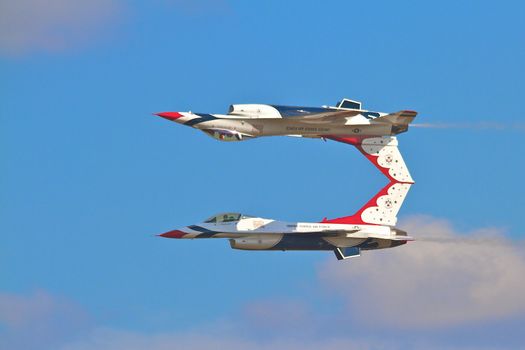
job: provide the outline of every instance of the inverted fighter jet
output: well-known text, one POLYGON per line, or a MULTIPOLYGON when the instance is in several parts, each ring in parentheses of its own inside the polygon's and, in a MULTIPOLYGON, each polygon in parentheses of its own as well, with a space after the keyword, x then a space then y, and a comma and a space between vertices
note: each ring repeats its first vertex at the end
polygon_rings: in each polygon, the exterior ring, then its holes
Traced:
POLYGON ((335 106, 311 107, 285 106, 261 104, 239 104, 231 105, 227 114, 211 114, 188 112, 167 112, 155 113, 160 117, 201 130, 215 139, 222 141, 240 141, 263 136, 276 136, 280 135, 316 138, 327 138, 345 136, 391 136, 407 131, 409 125, 416 116, 417 112, 405 110, 391 114, 364 110, 360 102, 344 99, 335 106))
POLYGON ((254 250, 292 250, 333 251, 339 260, 359 256, 361 251, 395 247, 414 239, 396 227, 397 214, 413 182, 411 177, 397 146, 396 136, 373 137, 353 136, 329 136, 333 140, 353 145, 363 154, 389 179, 389 183, 353 215, 330 219, 325 218, 320 222, 285 222, 236 213, 226 213, 213 216, 201 223, 170 231, 159 235, 167 238, 190 239, 213 238, 228 238, 233 249, 254 250))

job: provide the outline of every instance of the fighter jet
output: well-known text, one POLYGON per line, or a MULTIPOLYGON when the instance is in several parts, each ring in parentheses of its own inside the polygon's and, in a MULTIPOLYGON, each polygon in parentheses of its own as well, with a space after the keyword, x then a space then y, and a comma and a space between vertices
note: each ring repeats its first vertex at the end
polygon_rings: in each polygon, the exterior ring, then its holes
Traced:
POLYGON ((364 110, 360 102, 347 99, 343 99, 334 106, 311 107, 286 106, 262 104, 237 104, 231 105, 227 114, 211 114, 187 112, 165 112, 155 113, 160 117, 201 130, 210 136, 221 141, 240 141, 263 136, 275 136, 282 135, 315 138, 329 138, 345 136, 391 136, 407 131, 409 125, 418 113, 407 110, 389 114, 364 110))
MULTIPOLYGON (((395 227, 397 220, 397 214, 413 182, 412 178, 398 149, 396 136, 371 137, 355 136, 330 136, 331 139, 353 145, 363 154, 389 179, 389 183, 353 215, 330 219, 325 218, 319 222, 285 222, 237 213, 226 213, 213 216, 201 223, 166 232, 159 235, 167 238, 190 239, 213 238, 228 238, 233 249, 254 250, 292 250, 333 251, 338 260, 359 256, 361 251, 395 247, 414 239, 405 232, 395 227)), ((190 122, 195 119, 186 119, 190 122)))

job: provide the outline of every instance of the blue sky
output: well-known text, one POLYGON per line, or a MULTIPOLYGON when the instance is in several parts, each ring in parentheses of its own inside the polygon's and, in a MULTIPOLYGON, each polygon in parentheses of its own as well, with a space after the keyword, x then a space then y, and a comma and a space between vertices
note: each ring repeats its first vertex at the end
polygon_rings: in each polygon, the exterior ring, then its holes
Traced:
POLYGON ((356 348, 433 348, 456 347, 519 348, 525 341, 521 330, 525 315, 523 274, 525 270, 522 221, 525 193, 522 183, 524 126, 522 112, 525 87, 524 5, 517 1, 412 2, 282 1, 249 2, 210 0, 121 1, 113 0, 79 1, 52 0, 48 7, 32 0, 2 5, 0 33, 2 188, 0 276, 0 344, 22 349, 156 348, 213 348, 219 344, 233 348, 309 348, 302 338, 305 330, 320 344, 356 348), (418 122, 463 126, 446 128, 414 128, 399 137, 400 147, 416 181, 401 211, 401 224, 417 238, 433 235, 457 238, 464 235, 492 237, 490 243, 443 245, 417 242, 388 252, 372 252, 339 266, 331 254, 320 252, 246 252, 230 250, 227 240, 176 241, 156 238, 152 235, 200 221, 214 213, 232 210, 275 219, 314 221, 352 213, 387 182, 355 149, 339 143, 289 138, 265 138, 236 143, 219 143, 205 135, 150 115, 163 110, 224 113, 230 103, 269 103, 315 106, 332 104, 344 96, 362 101, 366 108, 379 111, 418 110, 418 122), (400 298, 378 303, 372 296, 383 292, 400 298), (28 332, 35 332, 34 340, 23 339, 28 332))

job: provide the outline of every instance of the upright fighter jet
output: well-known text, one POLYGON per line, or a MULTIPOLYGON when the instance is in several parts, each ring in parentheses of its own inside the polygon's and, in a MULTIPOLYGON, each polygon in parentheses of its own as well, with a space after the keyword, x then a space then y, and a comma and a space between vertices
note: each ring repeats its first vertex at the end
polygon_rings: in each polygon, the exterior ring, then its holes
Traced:
POLYGON ((325 218, 320 222, 285 222, 236 213, 226 213, 213 216, 201 223, 170 231, 159 235, 168 238, 190 239, 211 238, 228 238, 233 249, 256 250, 292 250, 333 251, 339 260, 360 255, 361 250, 372 250, 399 246, 413 239, 405 232, 395 227, 397 220, 397 214, 413 182, 412 178, 399 151, 396 137, 392 135, 405 131, 417 112, 406 111, 390 114, 364 111, 358 102, 344 100, 335 107, 312 108, 263 105, 236 105, 231 107, 229 115, 215 115, 171 112, 159 113, 162 117, 200 129, 221 141, 240 141, 251 137, 277 135, 294 135, 325 138, 353 145, 364 155, 389 179, 389 183, 353 215, 330 219, 325 218))
POLYGON ((418 113, 407 110, 389 114, 364 110, 361 103, 348 99, 344 99, 335 106, 311 107, 285 106, 262 104, 239 104, 231 105, 227 114, 211 114, 187 112, 165 112, 155 113, 160 117, 201 130, 207 134, 221 141, 240 141, 263 136, 276 136, 283 135, 316 138, 325 138, 355 136, 391 136, 407 131, 409 125, 418 113))

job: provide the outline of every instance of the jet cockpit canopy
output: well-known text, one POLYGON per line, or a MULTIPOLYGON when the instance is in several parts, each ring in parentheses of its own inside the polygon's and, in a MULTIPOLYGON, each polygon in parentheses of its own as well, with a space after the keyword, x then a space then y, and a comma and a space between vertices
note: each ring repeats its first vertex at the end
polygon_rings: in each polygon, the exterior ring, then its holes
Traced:
POLYGON ((211 217, 204 221, 204 223, 217 223, 234 222, 238 221, 242 219, 250 218, 253 216, 245 215, 244 215, 240 213, 220 213, 222 214, 215 215, 211 217))
POLYGON ((344 98, 336 104, 336 108, 341 109, 360 110, 362 109, 362 103, 358 101, 355 101, 350 99, 344 98))

